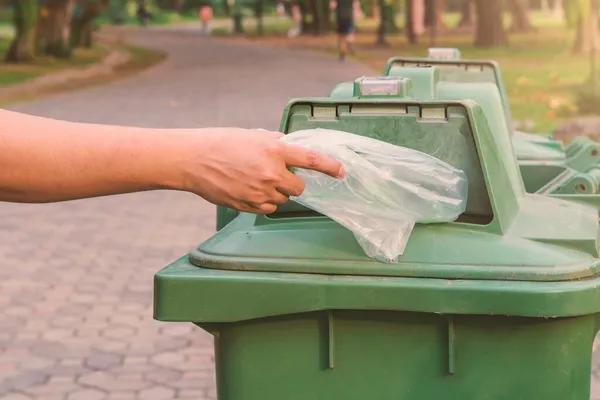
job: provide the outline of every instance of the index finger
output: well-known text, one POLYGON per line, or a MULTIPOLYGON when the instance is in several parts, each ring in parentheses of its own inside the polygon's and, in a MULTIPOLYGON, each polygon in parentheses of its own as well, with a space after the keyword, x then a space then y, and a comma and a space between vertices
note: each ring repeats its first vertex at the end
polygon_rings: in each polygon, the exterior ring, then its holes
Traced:
POLYGON ((294 167, 312 170, 324 173, 335 178, 344 178, 345 172, 340 162, 330 157, 324 155, 315 151, 306 149, 299 146, 286 144, 283 150, 283 155, 285 162, 288 167, 294 167))

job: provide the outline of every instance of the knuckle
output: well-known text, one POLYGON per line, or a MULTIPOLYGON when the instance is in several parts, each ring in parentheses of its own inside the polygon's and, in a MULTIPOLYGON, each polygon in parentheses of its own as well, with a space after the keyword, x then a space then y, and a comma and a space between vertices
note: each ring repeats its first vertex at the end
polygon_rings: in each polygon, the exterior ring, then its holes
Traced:
POLYGON ((250 203, 256 206, 260 205, 268 201, 269 200, 265 194, 261 193, 256 193, 249 196, 248 201, 250 203))
POLYGON ((275 155, 277 156, 281 154, 283 150, 284 144, 281 142, 277 141, 273 141, 269 143, 268 143, 265 149, 265 152, 269 155, 275 155))
POLYGON ((306 153, 306 162, 309 167, 313 168, 319 165, 320 158, 318 153, 314 151, 310 150, 306 153))
POLYGON ((272 183, 277 182, 279 181, 279 177, 277 173, 270 169, 265 169, 260 172, 259 177, 260 181, 264 183, 272 183))

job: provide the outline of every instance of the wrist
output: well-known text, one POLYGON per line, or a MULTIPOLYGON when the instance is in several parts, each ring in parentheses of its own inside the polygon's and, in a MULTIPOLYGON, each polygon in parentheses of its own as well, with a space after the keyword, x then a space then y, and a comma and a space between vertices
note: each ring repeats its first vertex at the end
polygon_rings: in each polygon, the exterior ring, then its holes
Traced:
POLYGON ((190 153, 198 151, 197 146, 197 141, 189 131, 185 130, 158 130, 155 137, 150 142, 150 148, 148 152, 148 163, 153 166, 148 169, 148 174, 147 179, 152 189, 187 190, 186 177, 189 169, 187 166, 190 153))
POLYGON ((216 135, 215 129, 181 129, 177 130, 165 130, 161 132, 160 148, 156 152, 161 159, 160 163, 160 169, 156 174, 157 179, 155 183, 162 189, 177 190, 195 192, 197 188, 194 183, 198 177, 203 175, 202 169, 205 167, 203 161, 209 159, 213 146, 216 135))

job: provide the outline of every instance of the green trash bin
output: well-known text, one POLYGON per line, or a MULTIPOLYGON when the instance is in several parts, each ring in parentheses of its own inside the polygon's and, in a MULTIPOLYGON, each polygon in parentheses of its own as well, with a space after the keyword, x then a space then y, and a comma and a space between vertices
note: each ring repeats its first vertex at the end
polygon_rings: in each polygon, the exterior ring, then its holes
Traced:
MULTIPOLYGON (((564 153, 546 146, 538 146, 533 150, 539 154, 546 152, 546 158, 542 161, 518 160, 521 175, 527 192, 541 194, 590 205, 600 209, 600 170, 596 165, 579 171, 566 165, 564 153)), ((395 76, 379 77, 374 79, 393 79, 402 80, 408 77, 412 83, 410 97, 425 99, 446 99, 450 100, 471 99, 477 101, 484 111, 489 123, 497 127, 496 133, 501 135, 498 139, 503 146, 503 150, 510 151, 515 138, 511 137, 507 119, 505 118, 501 94, 495 84, 483 82, 479 83, 471 83, 442 81, 440 77, 444 69, 433 66, 395 68, 395 76)), ((360 83, 364 77, 352 82, 345 82, 337 85, 329 96, 338 99, 360 97, 360 83)), ((525 142, 533 146, 534 143, 525 142)))
POLYGON ((600 322, 600 273, 597 212, 593 208, 524 192, 513 152, 500 149, 498 127, 488 123, 481 107, 471 100, 418 100, 403 98, 355 98, 343 99, 296 99, 285 108, 281 128, 284 133, 316 127, 349 131, 426 152, 464 170, 470 180, 467 211, 454 223, 415 226, 405 252, 396 264, 379 263, 365 256, 351 232, 325 217, 289 201, 270 216, 242 214, 199 247, 155 275, 154 317, 160 321, 189 321, 214 335, 218 399, 223 400, 303 400, 310 399, 347 400, 500 399, 589 400, 592 344, 600 322))
MULTIPOLYGON (((498 64, 492 61, 472 60, 461 60, 459 49, 445 48, 429 49, 427 58, 392 57, 388 60, 384 69, 384 75, 398 75, 398 70, 406 67, 431 65, 440 68, 440 77, 441 81, 458 82, 486 82, 496 84, 500 92, 508 126, 512 127, 512 120, 507 95, 498 64)), ((580 172, 585 172, 589 169, 597 166, 600 161, 600 144, 581 136, 564 148, 561 142, 551 139, 552 134, 540 135, 534 135, 518 131, 514 131, 513 143, 517 157, 521 161, 546 163, 550 162, 565 163, 570 167, 580 172)))

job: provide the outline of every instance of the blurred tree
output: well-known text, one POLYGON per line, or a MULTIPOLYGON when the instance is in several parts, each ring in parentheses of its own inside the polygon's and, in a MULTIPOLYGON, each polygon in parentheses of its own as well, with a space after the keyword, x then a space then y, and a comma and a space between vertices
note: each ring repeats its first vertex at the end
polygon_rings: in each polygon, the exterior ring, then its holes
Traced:
POLYGON ((387 34, 400 32, 395 22, 396 12, 394 0, 378 0, 377 6, 378 4, 379 23, 377 31, 377 36, 376 45, 386 45, 388 44, 385 38, 387 34))
POLYGON ((115 25, 120 25, 126 22, 129 13, 128 10, 128 0, 109 0, 107 8, 106 13, 111 23, 115 25))
POLYGON ((319 3, 319 12, 320 10, 319 19, 319 26, 320 32, 325 33, 331 32, 333 28, 332 21, 332 10, 330 6, 329 1, 321 0, 319 3))
POLYGON ((386 9, 385 0, 378 0, 379 12, 379 25, 377 30, 377 34, 376 45, 388 45, 386 38, 386 19, 385 15, 386 9))
POLYGON ((171 8, 174 12, 179 13, 180 13, 182 9, 182 5, 180 0, 171 0, 171 8))
POLYGON ((398 33, 399 31, 395 20, 396 12, 395 7, 394 0, 384 0, 379 2, 380 22, 383 22, 385 26, 384 25, 385 32, 390 33, 398 33))
POLYGON ((463 0, 461 7, 461 19, 459 23, 459 27, 470 27, 474 26, 475 22, 475 7, 474 0, 463 0))
POLYGON ((71 46, 75 48, 80 47, 90 48, 93 43, 92 31, 93 33, 93 23, 96 18, 99 17, 109 4, 110 0, 79 0, 78 4, 79 10, 74 14, 71 25, 71 46))
POLYGON ((230 7, 233 19, 233 30, 234 34, 244 34, 243 23, 243 19, 242 0, 228 0, 229 6, 230 7))
POLYGON ((425 8, 425 26, 431 28, 432 26, 436 29, 433 30, 439 30, 445 27, 443 19, 446 6, 446 0, 425 0, 424 4, 425 8), (435 20, 435 26, 432 24, 435 20))
POLYGON ((406 20, 405 21, 405 30, 409 43, 414 45, 418 43, 418 36, 416 31, 415 16, 415 4, 414 0, 406 0, 405 16, 406 20))
POLYGON ((304 34, 310 31, 311 27, 312 20, 312 16, 309 11, 308 0, 296 0, 291 3, 297 5, 300 11, 300 32, 304 34))
POLYGON ((576 36, 572 51, 576 53, 589 53, 600 49, 600 33, 598 27, 598 0, 572 0, 569 8, 567 14, 570 21, 570 26, 576 28, 576 36))
POLYGON ((263 22, 264 4, 264 0, 255 0, 254 8, 256 20, 257 22, 257 34, 261 36, 262 36, 264 32, 263 27, 263 22))
POLYGON ((443 20, 444 15, 446 6, 446 0, 425 0, 424 5, 425 9, 424 22, 425 26, 429 28, 430 38, 430 46, 435 46, 437 41, 438 32, 446 26, 443 20))
POLYGON ((34 59, 36 52, 35 39, 36 23, 38 16, 37 0, 14 0, 13 5, 13 17, 16 36, 13 40, 6 56, 6 62, 27 62, 34 59))
POLYGON ((509 9, 512 19, 511 28, 509 29, 513 32, 528 32, 532 30, 531 24, 529 19, 528 4, 528 0, 507 0, 507 5, 509 9))
POLYGON ((41 18, 39 19, 38 40, 38 45, 45 54, 61 58, 67 58, 71 56, 70 30, 72 17, 75 6, 75 0, 46 0, 42 10, 41 18))
POLYGON ((222 0, 221 2, 224 12, 227 17, 231 17, 231 8, 229 0, 222 0))
POLYGON ((507 36, 503 24, 502 0, 475 0, 476 8, 477 20, 475 38, 475 46, 480 47, 489 47, 502 46, 507 44, 507 36))
POLYGON ((307 10, 310 15, 310 26, 309 28, 312 33, 317 36, 331 31, 331 13, 329 1, 325 0, 309 0, 307 10))

